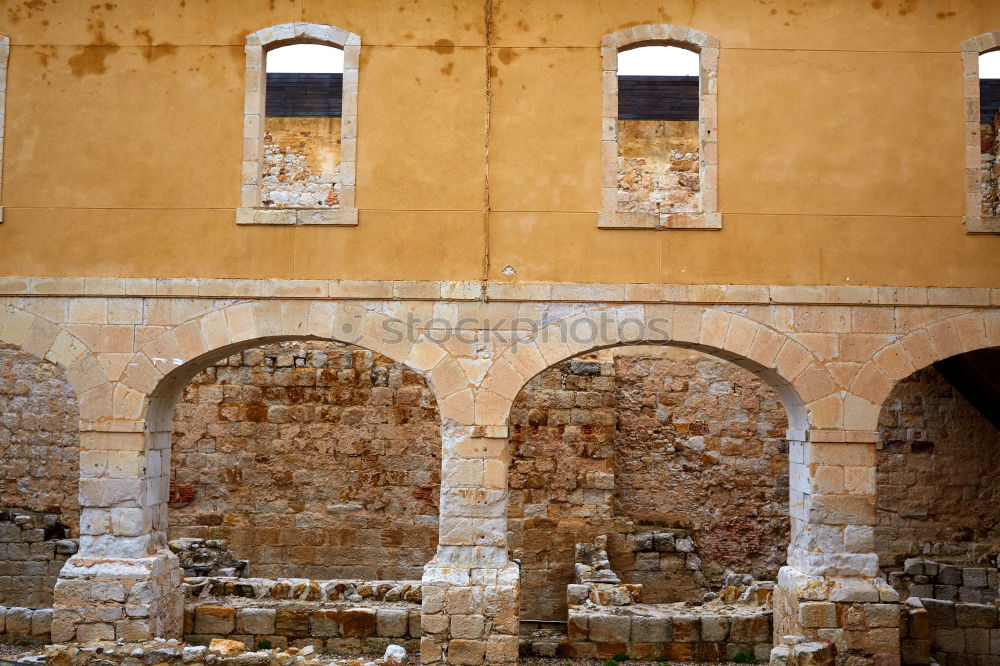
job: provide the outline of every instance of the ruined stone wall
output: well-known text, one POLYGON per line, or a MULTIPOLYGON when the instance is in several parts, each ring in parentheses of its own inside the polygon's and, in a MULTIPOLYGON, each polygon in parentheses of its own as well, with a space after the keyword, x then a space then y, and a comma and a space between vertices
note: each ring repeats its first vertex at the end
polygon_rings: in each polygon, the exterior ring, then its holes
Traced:
POLYGON ((897 384, 883 406, 880 416, 882 440, 877 452, 877 509, 876 548, 883 566, 899 565, 907 555, 933 554, 936 559, 974 562, 991 549, 1000 532, 1000 513, 997 509, 1000 492, 995 480, 1000 469, 1000 432, 932 367, 914 373, 897 384))
POLYGON ((0 345, 0 506, 55 514, 76 533, 79 511, 77 495, 79 482, 79 411, 76 397, 62 370, 52 363, 15 348, 0 345))
POLYGON ((341 118, 299 118, 267 117, 265 121, 263 172, 261 189, 262 205, 275 208, 332 207, 339 205, 341 140, 341 118))
POLYGON ((773 578, 785 561, 789 534, 788 511, 788 463, 785 439, 788 419, 776 393, 752 373, 728 362, 696 352, 667 348, 655 356, 640 348, 624 348, 615 354, 619 422, 616 443, 616 514, 627 516, 637 526, 676 527, 690 531, 700 555, 707 584, 719 586, 727 569, 763 579, 773 578))
POLYGON ((614 368, 608 355, 564 362, 534 377, 520 394, 511 412, 511 453, 508 543, 513 557, 520 560, 522 585, 532 593, 522 595, 522 617, 529 619, 563 619, 566 615, 566 586, 574 581, 574 554, 577 543, 592 542, 597 535, 629 531, 627 525, 616 526, 611 512, 614 483, 614 449, 617 423, 614 368))
POLYGON ((699 148, 698 121, 624 120, 619 120, 617 124, 618 132, 618 211, 653 213, 692 212, 700 209, 699 148))
POLYGON ((173 502, 170 517, 170 538, 187 537, 225 539, 238 558, 249 560, 249 575, 271 577, 382 579, 419 579, 437 544, 440 450, 439 419, 435 401, 424 379, 403 366, 366 350, 327 342, 273 344, 239 353, 201 372, 186 388, 175 411, 171 477, 173 502))
POLYGON ((563 619, 566 613, 565 586, 572 581, 574 545, 607 533, 610 563, 625 582, 645 585, 644 601, 652 603, 688 600, 721 583, 727 569, 772 578, 784 561, 788 540, 787 501, 787 457, 783 440, 787 420, 776 395, 754 375, 722 360, 684 350, 645 347, 618 349, 559 364, 534 378, 520 394, 511 413, 512 464, 509 544, 515 557, 521 560, 522 584, 533 592, 522 597, 522 616, 531 619, 563 619), (691 533, 699 551, 697 562, 638 552, 633 535, 654 528, 679 528, 691 533))

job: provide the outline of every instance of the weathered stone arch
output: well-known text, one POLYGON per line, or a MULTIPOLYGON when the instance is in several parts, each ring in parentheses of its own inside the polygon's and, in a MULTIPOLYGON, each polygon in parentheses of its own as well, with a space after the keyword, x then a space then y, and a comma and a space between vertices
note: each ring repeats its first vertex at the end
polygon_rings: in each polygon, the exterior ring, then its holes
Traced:
MULTIPOLYGON (((477 423, 505 424, 513 400, 530 379, 552 365, 585 352, 627 344, 664 344, 695 349, 727 360, 756 374, 779 394, 788 413, 790 429, 801 432, 817 425, 809 413, 810 405, 836 397, 836 384, 830 374, 803 345, 790 337, 743 316, 710 307, 658 305, 631 305, 591 309, 567 317, 512 345, 496 361, 483 379, 476 403, 477 423), (573 339, 582 328, 601 331, 600 338, 573 339)), ((820 427, 837 427, 837 422, 824 422, 820 427)))
POLYGON ((112 391, 106 371, 86 344, 63 328, 40 316, 6 305, 0 305, 0 342, 16 346, 27 352, 56 364, 63 369, 79 401, 81 422, 85 429, 90 421, 104 417, 109 413, 112 391))
POLYGON ((57 591, 55 636, 67 641, 75 636, 178 636, 181 630, 181 598, 177 559, 166 547, 167 505, 173 408, 179 391, 199 371, 222 358, 257 345, 284 340, 330 340, 356 345, 380 354, 424 374, 436 399, 439 393, 435 379, 452 374, 453 359, 433 341, 386 314, 357 305, 325 301, 269 300, 237 303, 184 321, 144 345, 132 358, 115 387, 112 414, 93 435, 85 464, 81 465, 82 532, 80 554, 65 566, 57 591), (111 627, 101 620, 100 612, 82 616, 77 611, 88 604, 77 598, 81 584, 113 579, 126 587, 126 603, 140 603, 140 598, 150 598, 148 614, 111 627))
POLYGON ((879 412, 896 383, 918 370, 955 355, 1000 345, 1000 309, 959 314, 930 323, 910 332, 878 350, 860 369, 848 389, 856 402, 851 406, 857 419, 864 419, 864 429, 877 430, 879 412))

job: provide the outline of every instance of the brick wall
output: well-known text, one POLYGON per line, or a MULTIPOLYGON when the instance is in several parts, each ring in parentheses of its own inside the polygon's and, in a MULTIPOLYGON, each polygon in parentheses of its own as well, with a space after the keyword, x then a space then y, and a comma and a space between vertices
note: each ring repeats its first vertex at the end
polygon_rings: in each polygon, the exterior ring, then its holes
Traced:
POLYGON ((186 485, 196 490, 193 500, 170 511, 170 537, 224 538, 238 558, 250 561, 249 575, 269 577, 295 576, 319 579, 417 579, 436 548, 440 465, 439 417, 432 394, 421 376, 368 350, 324 342, 275 344, 243 352, 206 369, 187 386, 175 411, 171 479, 175 500, 186 485))
POLYGON ((925 368, 898 383, 882 408, 880 423, 883 440, 877 453, 877 507, 876 546, 883 566, 899 566, 908 555, 925 554, 973 562, 991 549, 1000 531, 1000 514, 997 510, 1000 488, 995 482, 1000 466, 1000 432, 933 368, 925 368))
POLYGON ((644 601, 654 603, 687 600, 720 583, 727 569, 754 574, 758 578, 773 577, 784 561, 788 540, 787 503, 787 457, 783 440, 787 419, 775 393, 750 373, 727 362, 686 350, 644 347, 615 350, 559 364, 535 377, 519 396, 511 413, 512 447, 510 542, 514 556, 521 560, 523 584, 534 592, 522 597, 522 614, 529 619, 565 619, 565 586, 572 581, 574 545, 608 533, 608 551, 613 567, 625 581, 645 584, 644 601), (687 567, 685 559, 652 565, 637 555, 631 535, 659 527, 690 531, 699 551, 698 567, 687 567))
POLYGON ((13 507, 55 514, 75 532, 79 514, 77 494, 79 479, 78 455, 79 443, 78 425, 79 411, 76 398, 62 370, 54 364, 17 349, 0 345, 0 466, 0 507, 13 507))

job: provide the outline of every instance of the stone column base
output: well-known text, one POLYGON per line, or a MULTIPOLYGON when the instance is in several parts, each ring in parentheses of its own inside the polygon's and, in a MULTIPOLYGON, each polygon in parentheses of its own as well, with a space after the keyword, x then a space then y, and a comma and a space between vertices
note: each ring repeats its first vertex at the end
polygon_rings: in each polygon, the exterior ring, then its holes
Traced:
POLYGON ((882 579, 878 578, 816 576, 805 574, 790 566, 781 568, 773 597, 774 609, 774 645, 780 645, 782 636, 793 635, 803 636, 806 641, 820 641, 832 643, 837 649, 837 663, 858 666, 873 664, 880 666, 898 666, 900 662, 900 606, 898 593, 882 579))
POLYGON ((143 641, 156 637, 181 639, 183 626, 183 595, 180 585, 181 576, 177 557, 168 550, 147 557, 131 559, 115 559, 93 558, 77 555, 67 561, 61 571, 54 590, 54 614, 52 628, 52 642, 57 643, 76 641, 108 640, 143 641))
POLYGON ((514 665, 518 661, 520 572, 516 563, 506 562, 493 567, 445 566, 435 558, 425 569, 422 582, 421 645, 421 663, 427 665, 448 664, 470 666, 483 664, 514 665))

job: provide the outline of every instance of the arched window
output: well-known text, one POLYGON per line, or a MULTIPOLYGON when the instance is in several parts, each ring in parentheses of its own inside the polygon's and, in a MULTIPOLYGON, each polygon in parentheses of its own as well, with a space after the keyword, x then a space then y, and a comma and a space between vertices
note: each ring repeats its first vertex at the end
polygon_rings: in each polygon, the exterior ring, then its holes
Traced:
POLYGON ((998 111, 1000 103, 1000 31, 986 33, 962 43, 964 74, 965 106, 965 163, 966 201, 964 223, 966 233, 1000 233, 1000 189, 998 183, 1000 172, 1000 147, 998 143, 998 111))
POLYGON ((598 225, 603 228, 712 229, 722 228, 717 199, 716 86, 718 40, 686 27, 663 25, 642 25, 612 33, 602 40, 603 83, 602 169, 602 205, 598 225))
POLYGON ((331 26, 297 23, 265 28, 246 37, 246 84, 241 198, 236 220, 240 224, 356 225, 355 178, 359 36, 331 26))
MULTIPOLYGON (((0 34, 0 189, 2 189, 2 163, 4 138, 6 89, 7 85, 7 66, 9 54, 9 39, 7 36, 0 34)), ((3 223, 3 210, 0 206, 0 223, 3 223)))

